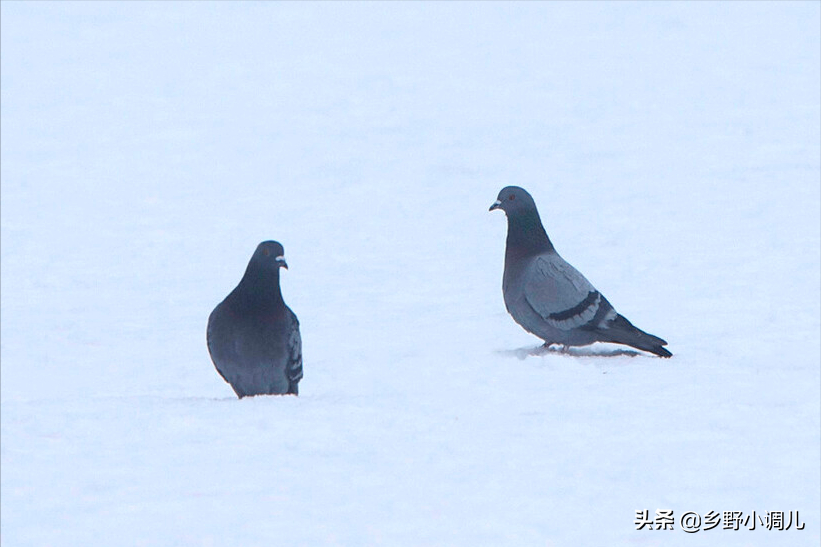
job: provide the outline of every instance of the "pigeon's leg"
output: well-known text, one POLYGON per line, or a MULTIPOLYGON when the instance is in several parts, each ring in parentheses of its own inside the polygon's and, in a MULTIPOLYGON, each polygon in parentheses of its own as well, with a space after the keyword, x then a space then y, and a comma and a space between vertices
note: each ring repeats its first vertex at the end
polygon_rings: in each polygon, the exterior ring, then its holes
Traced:
POLYGON ((568 347, 567 345, 559 343, 551 342, 550 343, 546 342, 543 347, 550 351, 561 353, 567 353, 568 347))

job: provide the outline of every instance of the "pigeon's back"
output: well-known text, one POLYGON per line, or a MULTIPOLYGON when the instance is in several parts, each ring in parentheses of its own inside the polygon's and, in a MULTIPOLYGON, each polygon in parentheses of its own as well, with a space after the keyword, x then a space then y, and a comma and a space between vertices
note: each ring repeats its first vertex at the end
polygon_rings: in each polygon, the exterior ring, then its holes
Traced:
POLYGON ((539 255, 528 263, 524 278, 524 290, 529 302, 542 314, 552 314, 573 308, 591 292, 596 290, 591 283, 576 269, 555 252, 539 255))

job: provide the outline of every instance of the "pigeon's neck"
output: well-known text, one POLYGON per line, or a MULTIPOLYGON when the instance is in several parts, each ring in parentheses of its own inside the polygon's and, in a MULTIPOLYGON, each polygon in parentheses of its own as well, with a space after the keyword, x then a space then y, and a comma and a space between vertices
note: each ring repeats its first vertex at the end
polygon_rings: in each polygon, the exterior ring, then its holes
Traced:
POLYGON ((280 286, 279 268, 270 270, 253 268, 249 267, 242 279, 240 285, 242 289, 239 296, 245 300, 244 304, 250 308, 255 308, 264 309, 281 305, 283 302, 280 286))
POLYGON ((519 257, 556 251, 548 237, 540 219, 537 209, 533 209, 525 211, 521 211, 514 215, 508 215, 508 229, 506 249, 506 257, 519 257))

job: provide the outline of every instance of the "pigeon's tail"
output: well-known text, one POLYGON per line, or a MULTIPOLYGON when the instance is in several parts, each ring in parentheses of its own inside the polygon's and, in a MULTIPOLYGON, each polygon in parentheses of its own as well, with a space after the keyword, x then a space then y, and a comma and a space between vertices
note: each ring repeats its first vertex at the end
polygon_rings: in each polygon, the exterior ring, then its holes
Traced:
POLYGON ((607 341, 631 346, 641 350, 649 352, 661 357, 668 358, 672 356, 672 353, 662 346, 668 345, 666 341, 656 336, 647 333, 639 329, 630 323, 626 318, 619 314, 608 327, 604 332, 608 337, 607 341))

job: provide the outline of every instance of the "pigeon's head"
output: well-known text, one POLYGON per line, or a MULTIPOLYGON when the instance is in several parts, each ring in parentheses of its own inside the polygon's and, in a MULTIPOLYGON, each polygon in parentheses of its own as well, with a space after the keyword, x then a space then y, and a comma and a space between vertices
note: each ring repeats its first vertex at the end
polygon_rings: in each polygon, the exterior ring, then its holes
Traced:
POLYGON ((496 201, 490 206, 489 211, 500 209, 504 211, 508 215, 521 211, 531 210, 536 208, 534 200, 527 191, 520 187, 514 186, 509 186, 502 189, 499 194, 496 201))
POLYGON ((264 269, 277 270, 281 267, 288 268, 284 255, 284 250, 282 245, 276 241, 265 241, 259 244, 251 260, 257 267, 264 269))

